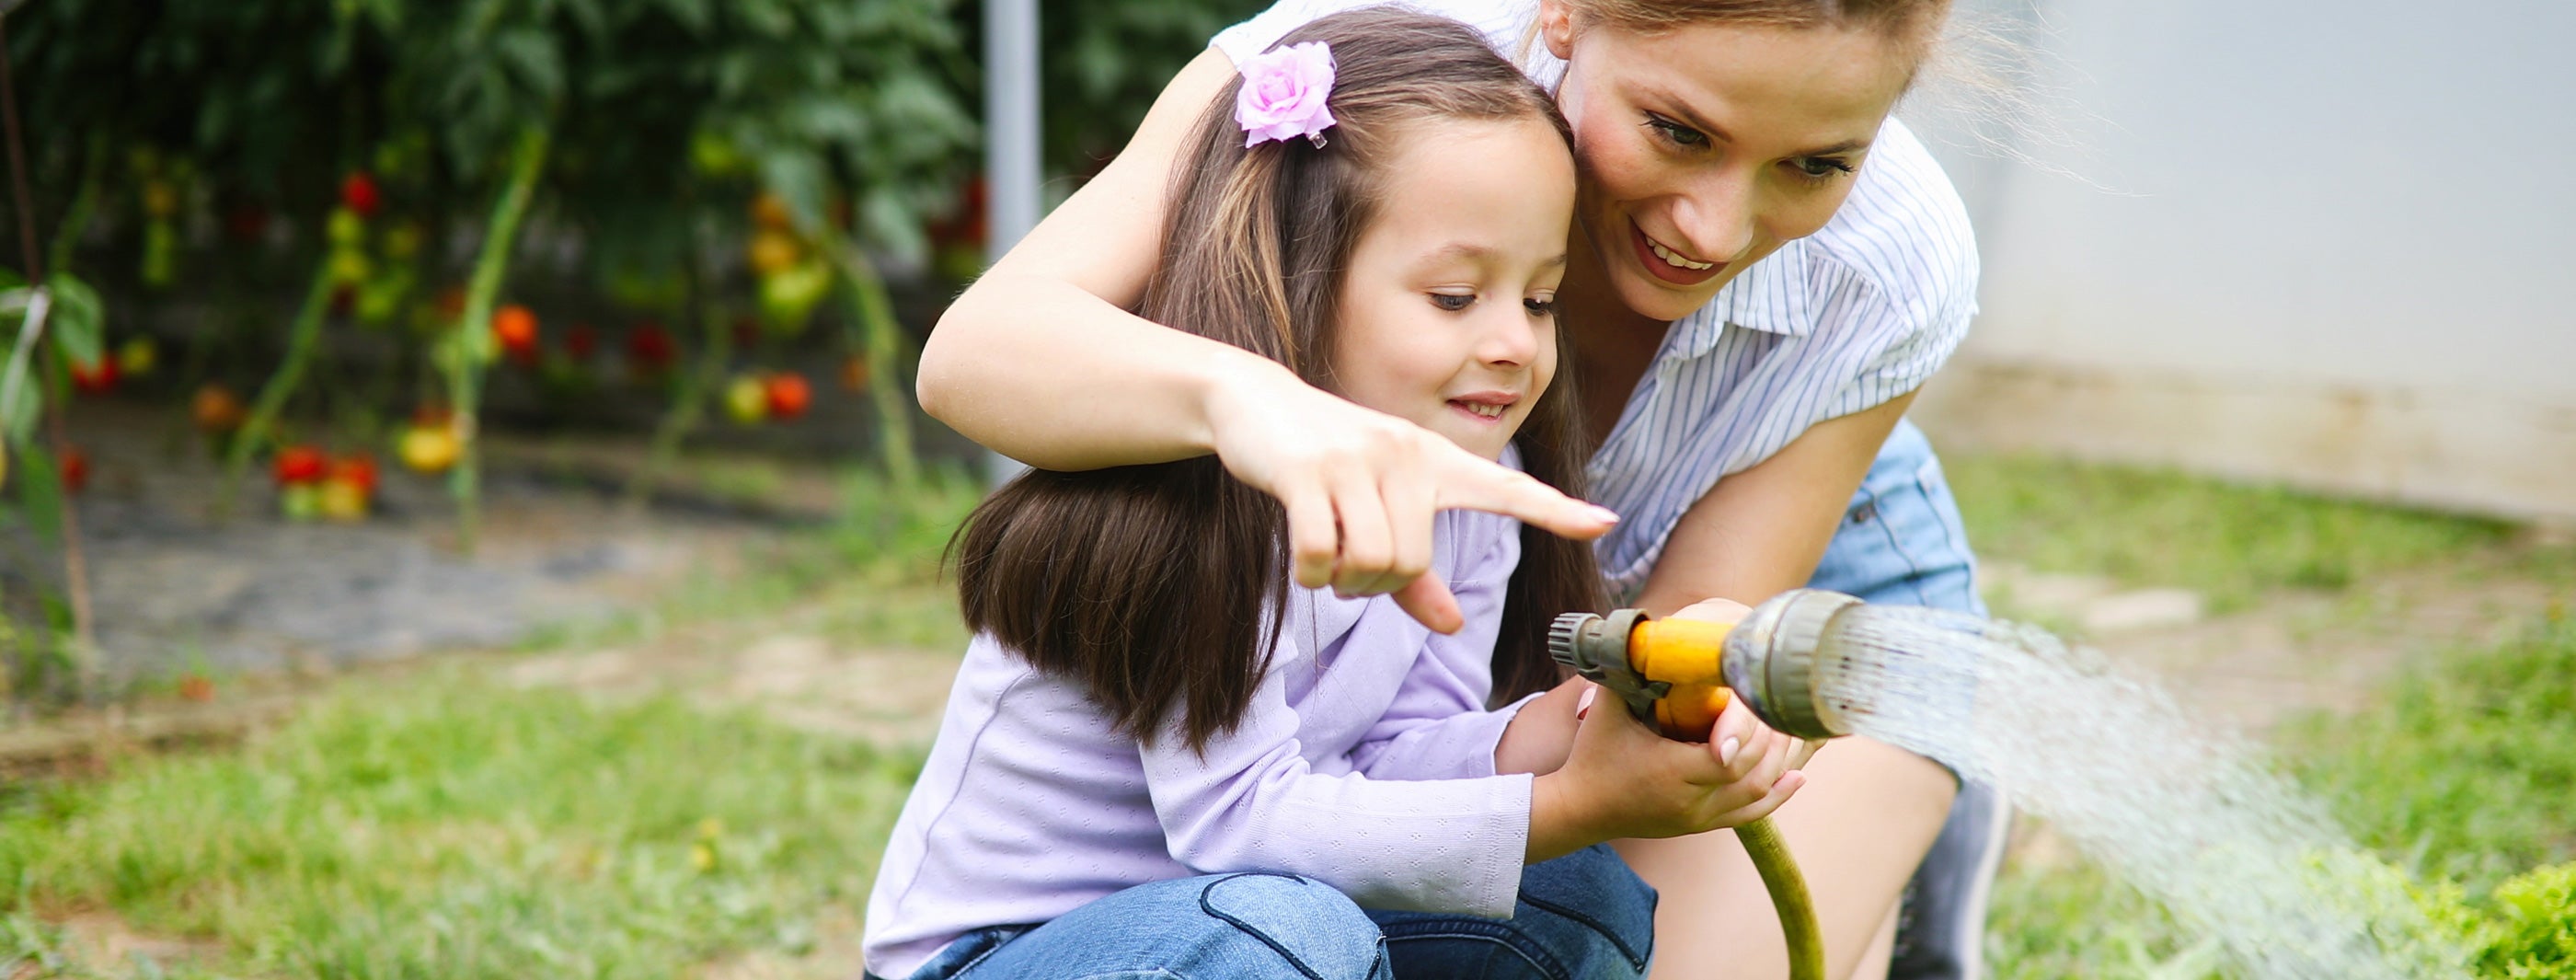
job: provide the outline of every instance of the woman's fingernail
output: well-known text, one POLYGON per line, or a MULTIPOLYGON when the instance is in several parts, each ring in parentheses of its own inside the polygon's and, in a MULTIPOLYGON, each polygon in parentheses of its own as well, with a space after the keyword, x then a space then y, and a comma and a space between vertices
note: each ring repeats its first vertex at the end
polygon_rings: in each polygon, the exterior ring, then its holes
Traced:
POLYGON ((1733 737, 1729 737, 1720 744, 1719 755, 1722 763, 1731 764, 1740 749, 1740 741, 1733 737))
POLYGON ((1616 523, 1621 519, 1617 513, 1606 508, 1593 504, 1590 508, 1591 512, 1596 519, 1609 523, 1616 523))
POLYGON ((1592 705, 1597 694, 1597 689, 1585 689, 1579 697, 1576 713, 1578 720, 1586 718, 1589 709, 1592 705))

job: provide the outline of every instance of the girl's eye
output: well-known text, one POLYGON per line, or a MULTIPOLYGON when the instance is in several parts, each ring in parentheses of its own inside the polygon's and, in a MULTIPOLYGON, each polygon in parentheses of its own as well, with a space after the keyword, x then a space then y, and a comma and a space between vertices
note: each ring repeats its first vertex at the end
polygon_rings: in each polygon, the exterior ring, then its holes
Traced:
POLYGON ((1557 311, 1557 303, 1553 297, 1541 298, 1533 298, 1524 299, 1525 310, 1532 316, 1552 316, 1557 311))
POLYGON ((1474 302, 1475 297, 1471 295, 1433 293, 1429 295, 1434 306, 1444 311, 1451 312, 1463 311, 1474 302))
POLYGON ((1661 116, 1649 114, 1644 125, 1656 131, 1660 138, 1674 145, 1695 148, 1707 145, 1709 140, 1706 134, 1661 116))
POLYGON ((1829 157, 1806 157, 1787 161, 1797 174, 1808 179, 1821 182, 1838 176, 1853 173, 1855 169, 1848 161, 1829 157))

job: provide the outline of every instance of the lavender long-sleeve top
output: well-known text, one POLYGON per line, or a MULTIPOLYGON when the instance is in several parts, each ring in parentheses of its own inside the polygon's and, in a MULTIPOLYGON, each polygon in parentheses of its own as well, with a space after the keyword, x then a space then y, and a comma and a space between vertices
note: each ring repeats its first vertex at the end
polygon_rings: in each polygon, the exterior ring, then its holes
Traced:
POLYGON ((867 910, 865 954, 871 973, 902 978, 965 931, 995 925, 1043 922, 1126 887, 1171 878, 1252 868, 1299 874, 1329 883, 1366 907, 1511 915, 1528 834, 1531 776, 1494 772, 1494 748, 1518 704, 1489 711, 1490 661, 1509 576, 1518 559, 1518 522, 1492 515, 1454 510, 1437 519, 1434 564, 1458 596, 1466 627, 1450 637, 1430 632, 1384 597, 1340 599, 1327 590, 1293 589, 1271 664, 1240 726, 1211 740, 1201 758, 1174 732, 1146 747, 1117 734, 1076 683, 1038 673, 986 635, 971 643, 950 697, 938 739, 893 832, 867 910))

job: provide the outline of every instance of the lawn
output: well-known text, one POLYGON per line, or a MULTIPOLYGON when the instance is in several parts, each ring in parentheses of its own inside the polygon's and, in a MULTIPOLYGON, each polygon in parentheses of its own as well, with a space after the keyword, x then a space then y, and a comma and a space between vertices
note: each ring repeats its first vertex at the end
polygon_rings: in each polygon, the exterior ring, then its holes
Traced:
MULTIPOLYGON (((745 961, 841 969, 881 843, 918 763, 918 749, 881 749, 676 693, 629 695, 506 683, 490 658, 463 658, 339 681, 282 725, 235 746, 120 758, 103 777, 8 786, 0 805, 0 977, 738 977, 745 961), (78 962, 68 924, 101 919, 163 944, 107 962, 78 962)), ((2306 717, 2283 728, 2272 749, 2383 862, 2416 880, 2490 955, 2483 976, 2576 977, 2576 928, 2555 919, 2576 879, 2528 874, 2576 855, 2576 628, 2562 613, 2535 618, 2516 638, 2427 659, 2360 713, 2306 717)), ((2334 590, 2418 566, 2511 550, 2512 525, 2215 484, 2167 473, 2016 459, 1952 461, 1973 532, 1989 556, 2041 568, 2260 597, 2286 590, 2334 590)), ((621 626, 547 639, 544 648, 623 644, 691 618, 763 623, 791 604, 828 607, 834 628, 889 644, 951 650, 958 639, 935 587, 936 555, 973 492, 955 480, 910 503, 870 481, 854 481, 842 524, 784 545, 759 575, 694 590, 621 626)), ((1997 977, 2227 977, 2214 951, 2179 933, 2153 904, 2072 856, 2020 853, 2000 882, 1988 949, 1997 977)))

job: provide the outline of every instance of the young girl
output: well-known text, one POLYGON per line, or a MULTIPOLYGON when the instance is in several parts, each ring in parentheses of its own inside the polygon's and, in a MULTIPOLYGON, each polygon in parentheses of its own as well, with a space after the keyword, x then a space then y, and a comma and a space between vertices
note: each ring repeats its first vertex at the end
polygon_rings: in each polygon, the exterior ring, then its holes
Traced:
MULTIPOLYGON (((890 841, 866 917, 869 973, 890 978, 1080 976, 1161 971, 1187 976, 1642 976, 1652 944, 1653 894, 1600 842, 1698 832, 1767 814, 1801 784, 1736 709, 1713 747, 1665 742, 1617 710, 1593 712, 1570 737, 1515 724, 1520 706, 1557 681, 1543 639, 1555 613, 1601 606, 1591 549, 1480 511, 1442 514, 1430 561, 1459 599, 1464 628, 1436 635, 1385 598, 1349 598, 1289 586, 1287 514, 1207 457, 1078 473, 1032 471, 993 495, 957 542, 963 612, 976 630, 935 747, 890 841)), ((1145 317, 1259 353, 1359 405, 1403 418, 1578 496, 1583 453, 1553 314, 1576 186, 1568 132, 1551 101, 1466 26, 1381 7, 1318 19, 1252 60, 1203 117, 1170 194, 1162 264, 1140 303, 1145 317)))

